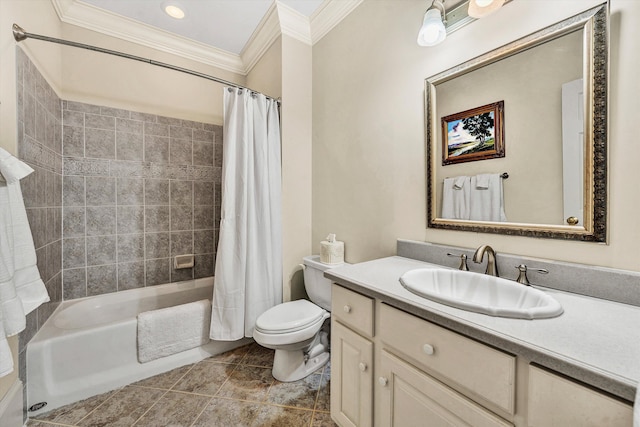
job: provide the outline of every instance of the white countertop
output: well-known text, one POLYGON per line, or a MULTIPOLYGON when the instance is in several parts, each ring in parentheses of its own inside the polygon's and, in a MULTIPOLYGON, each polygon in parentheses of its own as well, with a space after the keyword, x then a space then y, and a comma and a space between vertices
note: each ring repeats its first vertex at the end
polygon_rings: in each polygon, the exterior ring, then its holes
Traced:
POLYGON ((507 351, 633 402, 640 378, 640 307, 539 287, 562 303, 564 312, 561 316, 549 319, 526 320, 496 317, 467 311, 445 305, 423 298, 408 291, 399 283, 399 277, 408 270, 441 266, 396 256, 362 263, 338 267, 325 272, 326 277, 348 288, 379 299, 386 303, 463 334, 507 351))

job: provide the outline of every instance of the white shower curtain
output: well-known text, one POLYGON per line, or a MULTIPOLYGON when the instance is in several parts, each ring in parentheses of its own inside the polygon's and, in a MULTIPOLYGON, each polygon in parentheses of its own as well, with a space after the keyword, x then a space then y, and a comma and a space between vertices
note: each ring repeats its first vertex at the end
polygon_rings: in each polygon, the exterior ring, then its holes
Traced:
POLYGON ((250 91, 231 88, 224 88, 224 127, 222 181, 222 207, 219 242, 216 259, 210 337, 215 340, 236 340, 246 336, 251 338, 257 316, 282 301, 281 155, 279 117, 276 101, 250 91))

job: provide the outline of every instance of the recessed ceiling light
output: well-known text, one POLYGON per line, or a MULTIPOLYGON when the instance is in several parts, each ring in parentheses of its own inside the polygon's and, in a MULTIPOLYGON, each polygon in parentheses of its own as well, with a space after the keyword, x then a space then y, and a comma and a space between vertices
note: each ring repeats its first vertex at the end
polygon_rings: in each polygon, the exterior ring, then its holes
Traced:
POLYGON ((180 3, 173 1, 167 1, 162 4, 162 8, 165 13, 171 17, 177 19, 183 19, 185 16, 184 7, 180 3))

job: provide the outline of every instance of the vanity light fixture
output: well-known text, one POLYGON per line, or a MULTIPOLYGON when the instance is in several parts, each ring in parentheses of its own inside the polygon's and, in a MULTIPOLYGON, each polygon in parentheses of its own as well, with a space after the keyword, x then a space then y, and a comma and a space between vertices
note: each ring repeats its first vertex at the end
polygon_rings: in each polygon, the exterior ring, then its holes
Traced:
POLYGON ((171 17, 175 19, 184 19, 185 15, 184 7, 179 3, 171 0, 172 1, 166 1, 162 3, 162 8, 165 13, 171 17))
POLYGON ((446 38, 445 19, 446 14, 443 2, 439 0, 433 0, 431 5, 424 14, 423 22, 418 34, 417 43, 421 46, 433 46, 439 44, 446 38))
POLYGON ((486 16, 496 11, 502 7, 506 0, 470 0, 468 7, 468 14, 470 17, 478 19, 486 16))

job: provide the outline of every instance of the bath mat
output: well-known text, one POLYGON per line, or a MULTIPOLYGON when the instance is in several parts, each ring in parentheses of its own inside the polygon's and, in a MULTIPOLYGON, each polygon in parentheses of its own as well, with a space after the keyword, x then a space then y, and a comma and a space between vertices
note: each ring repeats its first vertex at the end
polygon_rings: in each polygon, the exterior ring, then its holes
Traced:
POLYGON ((202 300, 196 302, 140 313, 137 317, 138 362, 144 363, 197 347, 209 342, 209 333, 211 310, 211 304, 209 300, 202 300))

